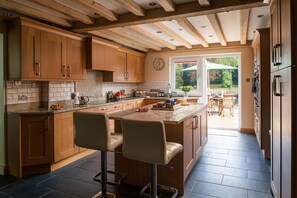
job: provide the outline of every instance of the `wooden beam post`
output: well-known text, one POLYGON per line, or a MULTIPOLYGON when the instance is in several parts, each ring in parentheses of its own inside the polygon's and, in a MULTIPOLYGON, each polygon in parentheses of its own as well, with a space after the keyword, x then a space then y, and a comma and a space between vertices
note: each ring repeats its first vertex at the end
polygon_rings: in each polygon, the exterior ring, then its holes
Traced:
POLYGON ((206 6, 210 6, 210 0, 198 0, 198 1, 200 5, 200 6, 205 7, 206 6))
POLYGON ((207 17, 209 20, 218 38, 219 39, 222 46, 226 46, 227 44, 224 34, 221 27, 220 23, 218 19, 217 14, 209 14, 211 15, 207 15, 207 17))
POLYGON ((240 34, 241 38, 240 36, 240 41, 242 45, 246 44, 248 31, 249 17, 250 13, 250 9, 243 9, 245 10, 240 10, 240 34))
POLYGON ((118 0, 121 5, 122 5, 127 9, 134 14, 138 16, 144 16, 145 14, 145 10, 140 6, 132 0, 118 0))
POLYGON ((173 1, 171 0, 156 0, 158 4, 159 4, 163 7, 166 12, 174 12, 175 10, 175 5, 173 1))

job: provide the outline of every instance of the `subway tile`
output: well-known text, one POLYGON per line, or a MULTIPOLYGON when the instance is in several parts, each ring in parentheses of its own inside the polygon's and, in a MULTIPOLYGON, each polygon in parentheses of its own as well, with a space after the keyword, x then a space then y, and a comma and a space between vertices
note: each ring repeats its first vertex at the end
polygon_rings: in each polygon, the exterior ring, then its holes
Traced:
POLYGON ((200 193, 200 194, 212 196, 224 198, 247 198, 247 190, 243 189, 236 188, 227 186, 225 186, 214 184, 204 182, 200 182, 198 181, 193 188, 192 192, 196 193, 200 193))
POLYGON ((243 177, 247 178, 247 172, 246 170, 233 168, 227 167, 217 166, 209 165, 205 165, 203 169, 203 171, 207 172, 220 174, 234 176, 239 177, 243 177))
POLYGON ((270 192, 270 182, 266 182, 255 180, 248 179, 235 177, 228 176, 224 176, 222 184, 234 187, 243 188, 245 189, 258 191, 265 192, 270 192))

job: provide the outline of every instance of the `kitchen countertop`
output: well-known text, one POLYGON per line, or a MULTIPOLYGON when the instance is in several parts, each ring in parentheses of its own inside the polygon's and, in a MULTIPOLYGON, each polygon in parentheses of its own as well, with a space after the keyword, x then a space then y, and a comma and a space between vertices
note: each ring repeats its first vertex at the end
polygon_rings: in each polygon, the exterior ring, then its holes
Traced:
MULTIPOLYGON (((21 110, 11 111, 7 113, 11 113, 28 114, 50 114, 67 112, 80 110, 85 109, 107 105, 121 103, 126 102, 139 100, 144 99, 148 100, 151 99, 167 99, 167 97, 157 97, 143 98, 135 97, 131 97, 129 98, 125 98, 119 99, 116 101, 106 100, 90 101, 87 106, 78 106, 80 107, 66 106, 65 108, 58 110, 52 110, 45 108, 41 108, 25 110, 21 110)), ((190 99, 195 99, 200 97, 187 97, 190 99)), ((184 98, 182 97, 173 97, 176 98, 184 98)))
POLYGON ((119 120, 123 119, 142 120, 158 121, 162 120, 166 123, 179 123, 183 121, 190 116, 198 112, 207 107, 207 104, 195 103, 193 103, 188 106, 182 106, 181 108, 174 111, 158 110, 151 110, 152 105, 150 105, 144 106, 150 109, 149 111, 145 112, 136 112, 135 109, 118 112, 110 114, 109 113, 109 118, 112 119, 119 120))

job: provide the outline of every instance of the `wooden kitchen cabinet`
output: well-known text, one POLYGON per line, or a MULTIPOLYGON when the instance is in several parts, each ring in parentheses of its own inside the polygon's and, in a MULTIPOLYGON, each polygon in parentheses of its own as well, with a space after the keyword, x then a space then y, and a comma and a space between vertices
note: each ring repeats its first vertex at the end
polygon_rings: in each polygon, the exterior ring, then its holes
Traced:
POLYGON ((117 48, 120 46, 115 44, 98 38, 90 37, 88 38, 87 39, 87 67, 88 69, 105 71, 114 71, 114 66, 116 61, 117 53, 117 48))
POLYGON ((119 48, 119 49, 115 58, 114 68, 114 72, 103 72, 103 81, 106 82, 144 82, 144 63, 145 55, 141 53, 140 53, 130 50, 119 48))
POLYGON ((7 118, 7 160, 8 174, 18 177, 24 177, 30 175, 41 173, 49 172, 51 164, 53 161, 53 116, 49 114, 36 114, 30 115, 26 114, 24 115, 16 113, 8 113, 7 118))
POLYGON ((74 133, 73 116, 73 112, 67 112, 63 113, 58 113, 54 115, 54 162, 58 162, 59 161, 75 154, 79 152, 80 148, 75 145, 74 140, 74 133))
POLYGON ((40 23, 21 17, 19 18, 21 19, 13 21, 8 24, 8 80, 29 80, 52 81, 78 81, 86 79, 85 50, 85 42, 82 36, 53 27, 40 23))
POLYGON ((123 109, 125 110, 134 109, 135 107, 134 106, 134 102, 133 101, 129 102, 131 101, 127 102, 124 102, 123 105, 123 109))
POLYGON ((191 117, 184 121, 183 126, 183 134, 184 138, 183 142, 184 156, 184 167, 185 165, 184 173, 186 179, 195 164, 195 157, 194 144, 195 126, 195 119, 192 117, 191 117))

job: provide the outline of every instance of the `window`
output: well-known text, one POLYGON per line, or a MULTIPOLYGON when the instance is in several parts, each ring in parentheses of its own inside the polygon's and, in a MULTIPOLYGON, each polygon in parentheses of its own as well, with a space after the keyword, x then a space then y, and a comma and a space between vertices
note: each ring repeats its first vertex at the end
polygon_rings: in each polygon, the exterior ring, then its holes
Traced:
POLYGON ((188 58, 190 59, 172 59, 172 77, 171 82, 173 90, 174 91, 179 93, 181 94, 184 92, 181 90, 181 86, 191 86, 192 88, 190 92, 190 95, 201 95, 200 90, 201 90, 201 86, 199 83, 199 78, 201 75, 201 71, 199 70, 203 67, 201 67, 199 59, 194 59, 188 58))

